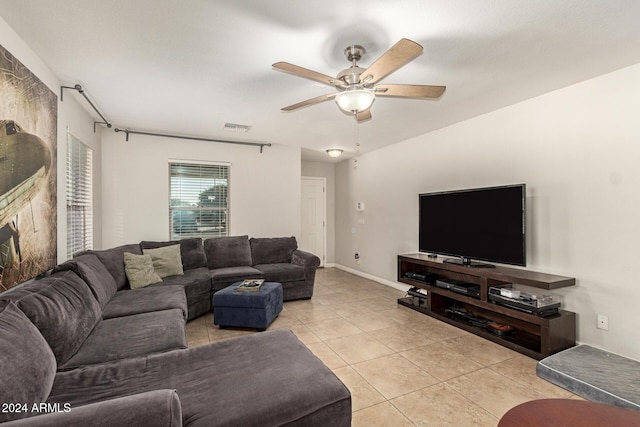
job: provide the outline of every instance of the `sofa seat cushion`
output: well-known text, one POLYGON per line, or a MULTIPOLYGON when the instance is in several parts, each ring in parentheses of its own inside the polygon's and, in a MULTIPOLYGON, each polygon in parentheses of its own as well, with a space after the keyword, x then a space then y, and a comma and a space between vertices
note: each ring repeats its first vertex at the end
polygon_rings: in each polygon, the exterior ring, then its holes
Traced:
POLYGON ((242 266, 240 267, 232 267, 218 268, 210 270, 212 281, 212 290, 215 291, 222 289, 240 280, 259 278, 263 278, 262 272, 250 266, 242 266))
POLYGON ((285 282, 305 280, 305 272, 304 267, 298 265, 286 263, 278 263, 276 264, 264 264, 254 265, 254 268, 261 271, 266 281, 285 282))
POLYGON ((87 253, 91 253, 96 255, 115 279, 118 289, 122 289, 128 286, 128 283, 125 271, 124 258, 124 253, 126 252, 138 255, 142 255, 142 251, 139 244, 129 244, 105 250, 95 250, 87 251, 87 253))
POLYGON ((288 330, 274 330, 182 350, 124 360, 117 364, 109 364, 58 373, 48 402, 68 402, 74 407, 99 401, 157 389, 176 389, 182 405, 184 426, 316 425, 351 426, 351 399, 349 391, 336 376, 288 330))
POLYGON ((259 264, 290 263, 292 259, 293 252, 297 249, 297 242, 295 237, 280 237, 276 238, 251 238, 250 241, 252 261, 254 265, 259 264))
POLYGON ((116 292, 118 287, 113 277, 104 265, 95 254, 88 253, 74 258, 63 263, 55 267, 53 271, 63 271, 70 270, 74 272, 86 282, 103 309, 116 292))
POLYGON ((171 245, 180 244, 180 249, 183 268, 185 270, 206 267, 207 265, 207 261, 203 245, 202 238, 187 238, 179 240, 167 241, 142 241, 140 245, 142 249, 153 249, 171 245))
MULTIPOLYGON (((0 403, 27 404, 30 408, 32 404, 46 401, 53 385, 56 369, 56 363, 54 355, 46 341, 39 331, 15 304, 5 302, 0 310, 0 348, 2 352, 0 359, 0 403)), ((0 412, 0 423, 29 416, 29 412, 9 411, 4 408, 0 412)))
POLYGON ((65 370, 128 358, 135 357, 187 347, 184 316, 181 309, 172 309, 103 320, 99 323, 80 349, 73 357, 63 364, 59 365, 58 370, 65 370))
POLYGON ((199 299, 204 294, 208 294, 211 290, 211 276, 210 271, 206 268, 195 268, 197 269, 186 270, 183 275, 169 276, 164 278, 162 282, 149 286, 152 288, 156 287, 177 286, 184 288, 187 300, 190 305, 192 301, 199 299))
POLYGON ((54 354, 59 367, 75 354, 101 319, 101 307, 86 283, 72 271, 65 271, 56 273, 37 281, 28 284, 6 294, 6 298, 12 299, 44 336, 54 354))
POLYGON ((133 315, 145 313, 173 309, 180 309, 186 319, 188 314, 187 301, 184 288, 181 286, 173 286, 151 286, 139 289, 118 291, 103 310, 101 318, 106 319, 133 315))
POLYGON ((248 266, 252 265, 251 250, 248 235, 242 236, 234 236, 214 238, 209 238, 204 241, 204 247, 207 260, 207 265, 209 269, 213 269, 227 267, 248 266))

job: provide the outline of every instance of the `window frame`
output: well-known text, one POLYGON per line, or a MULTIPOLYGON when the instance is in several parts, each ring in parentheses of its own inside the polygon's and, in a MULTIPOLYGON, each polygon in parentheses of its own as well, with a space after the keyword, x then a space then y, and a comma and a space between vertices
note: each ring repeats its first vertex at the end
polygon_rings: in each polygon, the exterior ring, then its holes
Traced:
MULTIPOLYGON (((187 160, 181 159, 169 159, 168 166, 168 202, 169 240, 176 240, 186 238, 199 237, 203 239, 222 237, 230 235, 230 222, 231 212, 230 205, 231 167, 231 163, 187 160), (172 196, 174 192, 174 185, 172 179, 180 176, 173 174, 173 168, 183 166, 189 168, 205 170, 208 168, 218 168, 218 170, 224 170, 226 177, 211 176, 204 178, 215 180, 220 179, 226 181, 226 199, 224 207, 180 206, 173 206, 173 201, 172 196), (221 212, 224 217, 224 232, 207 232, 205 231, 176 233, 174 225, 174 213, 180 211, 195 211, 200 213, 215 212, 221 212)), ((202 215, 196 217, 202 221, 202 215)), ((202 190, 201 194, 207 190, 202 190)))
POLYGON ((67 227, 66 234, 66 254, 68 258, 81 251, 93 249, 94 243, 94 219, 95 215, 94 192, 94 149, 67 130, 66 182, 65 186, 66 206, 66 223, 67 227), (82 161, 82 164, 73 165, 74 160, 82 161), (77 176, 81 171, 85 173, 81 176, 77 176))

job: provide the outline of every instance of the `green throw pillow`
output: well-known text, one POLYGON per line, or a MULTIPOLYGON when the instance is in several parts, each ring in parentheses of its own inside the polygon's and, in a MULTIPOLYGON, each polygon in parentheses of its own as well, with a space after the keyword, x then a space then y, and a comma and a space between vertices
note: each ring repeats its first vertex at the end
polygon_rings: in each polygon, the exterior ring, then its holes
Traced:
POLYGON ((150 249, 143 249, 143 253, 146 255, 150 255, 153 262, 153 267, 160 278, 177 275, 182 275, 184 274, 181 256, 180 244, 173 245, 150 249))
POLYGON ((150 255, 138 255, 126 252, 125 251, 124 256, 125 272, 132 289, 140 288, 163 281, 156 272, 155 272, 152 259, 150 255))

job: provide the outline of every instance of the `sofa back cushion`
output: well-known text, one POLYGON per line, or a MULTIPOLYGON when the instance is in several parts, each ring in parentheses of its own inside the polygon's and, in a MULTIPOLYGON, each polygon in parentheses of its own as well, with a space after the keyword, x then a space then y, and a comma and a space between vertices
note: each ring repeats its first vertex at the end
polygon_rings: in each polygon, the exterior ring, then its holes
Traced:
POLYGON ((183 268, 185 270, 189 270, 197 268, 207 267, 207 261, 203 245, 202 238, 185 238, 185 239, 170 241, 142 241, 140 245, 142 249, 153 249, 171 245, 180 244, 180 250, 183 268))
POLYGON ((291 263, 293 253, 297 248, 297 242, 295 237, 280 237, 278 238, 250 238, 251 254, 254 265, 263 264, 286 263, 291 263))
POLYGON ((4 404, 26 404, 28 408, 27 412, 6 409, 0 411, 0 423, 25 417, 29 415, 32 404, 46 401, 51 391, 57 368, 55 358, 50 347, 39 331, 19 308, 12 302, 0 304, 0 348, 2 352, 0 359, 0 402, 4 404))
POLYGON ((26 315, 37 328, 50 346, 58 365, 61 365, 74 355, 101 318, 101 307, 86 283, 71 270, 57 273, 11 291, 6 294, 6 298, 14 302, 26 315))
POLYGON ((248 235, 234 236, 205 239, 204 243, 204 247, 207 259, 207 265, 209 269, 228 267, 252 266, 251 250, 248 235))
POLYGON ((89 251, 89 253, 95 254, 104 265, 113 277, 119 290, 127 287, 128 283, 125 271, 124 260, 124 252, 141 255, 142 251, 139 244, 129 244, 105 250, 89 251))
POLYGON ((83 255, 78 256, 59 265, 54 268, 54 272, 71 270, 83 279, 89 286, 93 294, 100 304, 103 309, 119 289, 118 288, 114 278, 109 272, 103 263, 98 258, 95 254, 88 253, 83 255))

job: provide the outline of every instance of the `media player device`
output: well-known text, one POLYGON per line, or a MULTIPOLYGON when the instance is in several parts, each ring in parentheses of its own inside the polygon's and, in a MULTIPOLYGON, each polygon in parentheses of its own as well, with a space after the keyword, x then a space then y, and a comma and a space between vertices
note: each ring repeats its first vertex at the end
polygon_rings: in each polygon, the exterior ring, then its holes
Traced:
POLYGON ((451 291, 479 299, 480 297, 480 285, 473 284, 457 280, 451 279, 437 279, 436 282, 436 286, 445 289, 451 290, 451 291))

